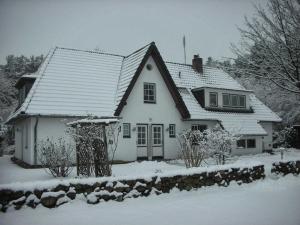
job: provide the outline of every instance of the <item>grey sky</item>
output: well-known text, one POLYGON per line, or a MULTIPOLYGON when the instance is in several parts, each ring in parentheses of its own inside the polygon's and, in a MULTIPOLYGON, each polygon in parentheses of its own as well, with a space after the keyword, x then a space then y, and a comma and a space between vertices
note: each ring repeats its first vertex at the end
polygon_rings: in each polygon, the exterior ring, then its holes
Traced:
POLYGON ((216 0, 182 1, 177 0, 171 1, 154 0, 144 1, 133 0, 129 1, 108 1, 54 0, 50 1, 42 0, 0 0, 0 63, 5 62, 5 56, 9 54, 23 54, 27 56, 31 55, 46 54, 51 47, 58 46, 86 49, 93 49, 98 48, 107 52, 117 53, 125 55, 152 41, 156 42, 164 59, 170 61, 183 62, 182 37, 185 33, 187 42, 187 58, 190 63, 193 54, 199 53, 204 58, 211 56, 218 58, 232 56, 230 49, 230 42, 237 43, 240 37, 236 27, 243 25, 244 15, 252 16, 254 12, 252 2, 265 4, 265 0, 216 0))

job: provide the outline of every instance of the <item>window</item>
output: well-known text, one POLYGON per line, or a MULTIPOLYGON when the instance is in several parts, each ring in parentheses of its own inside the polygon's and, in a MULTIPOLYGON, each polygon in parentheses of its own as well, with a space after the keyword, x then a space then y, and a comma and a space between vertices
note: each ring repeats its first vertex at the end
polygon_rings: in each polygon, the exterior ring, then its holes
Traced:
POLYGON ((144 83, 144 103, 156 103, 156 87, 154 83, 144 83))
POLYGON ((201 132, 202 132, 207 129, 207 125, 193 124, 192 127, 192 131, 199 130, 201 132))
POLYGON ((237 107, 238 105, 238 95, 231 95, 231 101, 232 107, 237 107))
POLYGON ((237 140, 237 148, 246 148, 246 140, 244 139, 239 139, 241 140, 237 140))
POLYGON ((130 138, 131 134, 130 123, 123 123, 123 138, 130 138))
POLYGON ((246 107, 246 100, 245 95, 239 95, 239 107, 244 108, 246 107))
POLYGON ((224 93, 223 95, 222 93, 223 99, 223 107, 227 107, 240 108, 245 108, 246 106, 246 97, 245 95, 241 95, 231 94, 224 93))
POLYGON ((223 97, 223 106, 230 106, 230 95, 228 94, 224 94, 222 95, 223 97))
POLYGON ((237 147, 240 148, 255 148, 256 146, 256 140, 254 139, 250 139, 244 140, 246 139, 241 139, 237 141, 237 147))
POLYGON ((248 139, 247 142, 247 148, 255 148, 256 146, 256 140, 254 139, 248 139))
POLYGON ((138 126, 137 129, 137 145, 140 146, 145 146, 147 145, 146 132, 147 127, 143 125, 144 126, 138 126))
POLYGON ((174 138, 176 135, 175 124, 169 124, 169 137, 174 138))
POLYGON ((213 107, 217 107, 218 105, 218 94, 215 92, 211 92, 209 93, 210 99, 210 106, 213 107))

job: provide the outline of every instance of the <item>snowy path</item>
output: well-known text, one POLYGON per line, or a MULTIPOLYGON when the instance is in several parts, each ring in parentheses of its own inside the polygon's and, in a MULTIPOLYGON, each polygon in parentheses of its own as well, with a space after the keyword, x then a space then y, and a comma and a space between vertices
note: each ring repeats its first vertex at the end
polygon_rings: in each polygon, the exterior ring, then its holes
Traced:
POLYGON ((239 186, 234 184, 228 187, 211 187, 198 189, 197 191, 183 192, 175 192, 158 196, 145 197, 134 199, 128 199, 123 202, 107 202, 96 205, 89 205, 77 199, 58 208, 52 209, 48 209, 41 206, 34 210, 28 208, 17 211, 10 211, 4 214, 0 214, 0 224, 11 225, 37 224, 50 225, 78 225, 87 224, 92 225, 96 224, 115 225, 138 225, 143 224, 152 225, 156 224, 169 225, 185 224, 192 225, 196 224, 207 225, 216 225, 220 224, 225 225, 251 225, 255 224, 264 225, 300 225, 300 176, 296 177, 289 175, 277 180, 267 179, 250 184, 239 186))

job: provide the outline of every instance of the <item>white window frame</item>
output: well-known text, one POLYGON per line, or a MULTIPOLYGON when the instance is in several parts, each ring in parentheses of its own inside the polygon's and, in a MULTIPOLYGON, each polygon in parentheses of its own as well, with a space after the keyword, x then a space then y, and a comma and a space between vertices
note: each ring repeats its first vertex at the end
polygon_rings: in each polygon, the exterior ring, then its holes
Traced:
POLYGON ((123 123, 123 138, 131 138, 131 124, 129 123, 123 123), (127 127, 127 128, 124 127, 128 126, 127 127))
POLYGON ((218 93, 216 92, 209 92, 209 106, 212 107, 218 107, 218 93), (216 104, 212 104, 211 100, 213 99, 210 97, 214 95, 216 98, 216 104))
POLYGON ((153 83, 144 82, 143 96, 144 102, 145 103, 150 103, 155 104, 156 102, 156 85, 157 84, 153 83), (150 90, 154 91, 153 92, 153 96, 153 100, 149 100, 149 97, 152 96, 152 95, 149 94, 150 90), (153 88, 150 88, 151 87, 153 88))
POLYGON ((176 136, 176 124, 169 124, 169 137, 171 138, 175 138, 176 136))

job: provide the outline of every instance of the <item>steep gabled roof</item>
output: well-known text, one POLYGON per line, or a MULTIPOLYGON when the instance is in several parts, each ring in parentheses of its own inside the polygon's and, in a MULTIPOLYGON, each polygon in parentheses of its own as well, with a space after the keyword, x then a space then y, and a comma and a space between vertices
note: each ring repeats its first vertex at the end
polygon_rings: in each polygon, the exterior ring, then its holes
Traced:
POLYGON ((177 89, 176 85, 173 80, 159 52, 154 42, 151 43, 151 44, 144 47, 125 58, 119 83, 120 83, 119 88, 120 92, 117 99, 117 108, 115 112, 115 116, 119 116, 123 108, 126 104, 127 99, 129 96, 141 72, 150 56, 153 58, 164 81, 182 117, 182 118, 186 119, 190 117, 190 114, 186 106, 177 89), (134 59, 138 58, 138 60, 134 59))
POLYGON ((12 117, 23 114, 24 115, 79 116, 85 116, 89 114, 100 116, 112 116, 115 109, 114 96, 117 89, 118 79, 124 57, 119 55, 72 49, 56 47, 50 51, 38 72, 37 78, 26 99, 20 108, 16 111, 12 117))

